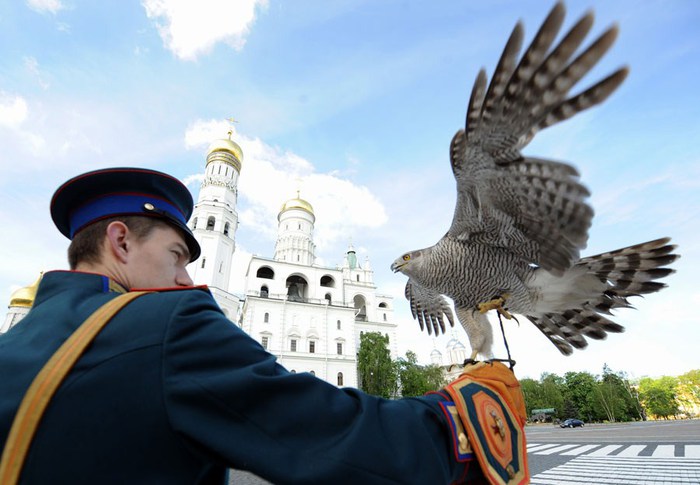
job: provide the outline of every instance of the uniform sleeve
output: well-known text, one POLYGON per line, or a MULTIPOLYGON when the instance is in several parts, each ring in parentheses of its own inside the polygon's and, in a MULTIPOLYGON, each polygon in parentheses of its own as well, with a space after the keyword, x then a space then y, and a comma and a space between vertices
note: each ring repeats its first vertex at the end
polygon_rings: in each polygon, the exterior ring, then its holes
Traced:
POLYGON ((181 300, 170 321, 163 346, 163 381, 166 406, 171 425, 197 454, 232 468, 248 470, 275 483, 462 483, 468 475, 479 472, 477 463, 469 457, 459 457, 454 448, 456 440, 444 408, 445 396, 440 394, 396 400, 386 400, 367 395, 356 389, 339 389, 307 373, 289 373, 255 341, 225 318, 212 298, 203 292, 189 292, 181 300))

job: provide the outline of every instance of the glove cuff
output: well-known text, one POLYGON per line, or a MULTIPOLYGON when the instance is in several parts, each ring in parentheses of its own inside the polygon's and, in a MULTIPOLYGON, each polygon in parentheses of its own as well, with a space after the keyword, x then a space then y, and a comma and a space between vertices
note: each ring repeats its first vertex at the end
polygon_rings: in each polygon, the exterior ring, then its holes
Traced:
POLYGON ((499 362, 481 363, 467 367, 461 377, 447 386, 444 390, 454 402, 457 412, 467 434, 469 442, 484 475, 491 484, 509 485, 529 483, 529 471, 527 466, 526 443, 524 428, 524 418, 520 416, 519 404, 523 404, 521 391, 513 373, 499 362))

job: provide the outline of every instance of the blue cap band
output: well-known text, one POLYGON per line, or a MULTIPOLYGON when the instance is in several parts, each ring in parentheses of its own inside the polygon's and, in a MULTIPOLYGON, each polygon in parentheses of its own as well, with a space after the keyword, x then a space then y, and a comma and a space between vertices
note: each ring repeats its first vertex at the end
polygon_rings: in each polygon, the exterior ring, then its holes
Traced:
POLYGON ((186 226, 186 220, 183 214, 173 205, 161 199, 143 194, 109 194, 88 202, 75 209, 70 215, 70 239, 82 228, 88 224, 97 220, 113 216, 124 215, 144 215, 148 213, 144 208, 144 204, 150 203, 157 209, 165 212, 186 226))

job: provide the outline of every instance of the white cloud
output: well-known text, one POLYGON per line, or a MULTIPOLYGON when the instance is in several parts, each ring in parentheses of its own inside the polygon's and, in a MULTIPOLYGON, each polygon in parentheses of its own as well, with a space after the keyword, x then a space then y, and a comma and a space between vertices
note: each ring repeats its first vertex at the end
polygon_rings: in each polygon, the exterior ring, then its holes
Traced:
POLYGON ((0 125, 12 128, 18 128, 27 119, 28 113, 28 107, 24 98, 17 95, 10 95, 6 93, 0 92, 0 125))
POLYGON ((256 6, 265 7, 268 0, 201 0, 194 2, 187 0, 144 0, 142 4, 145 9, 147 17, 155 21, 159 33, 166 47, 174 53, 179 59, 194 60, 199 54, 208 52, 217 42, 224 42, 238 50, 244 46, 246 39, 256 15, 256 6))
POLYGON ((28 148, 34 154, 39 153, 45 145, 45 141, 43 137, 29 131, 23 127, 29 116, 29 107, 26 101, 22 96, 10 94, 0 91, 0 128, 4 128, 9 129, 11 136, 28 148))
POLYGON ((224 137, 231 127, 228 122, 221 120, 211 120, 207 121, 197 120, 187 127, 185 134, 185 148, 190 149, 201 147, 205 147, 213 140, 224 137))
POLYGON ((34 75, 37 81, 41 88, 45 90, 49 88, 50 84, 45 78, 44 73, 40 70, 38 62, 34 57, 29 56, 24 58, 24 66, 30 73, 34 75))
POLYGON ((60 10, 65 8, 65 7, 60 0, 27 0, 26 2, 28 7, 40 13, 48 12, 54 14, 55 14, 60 10))
POLYGON ((186 177, 183 181, 184 185, 188 187, 197 183, 201 183, 204 179, 204 175, 203 173, 201 174, 194 174, 186 177))

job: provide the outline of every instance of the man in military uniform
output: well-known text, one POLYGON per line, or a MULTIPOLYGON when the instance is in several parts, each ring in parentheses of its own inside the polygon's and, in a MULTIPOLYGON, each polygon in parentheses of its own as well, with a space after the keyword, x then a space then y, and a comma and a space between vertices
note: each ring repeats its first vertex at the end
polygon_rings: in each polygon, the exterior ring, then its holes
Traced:
POLYGON ((166 174, 146 169, 116 168, 81 174, 62 185, 52 198, 51 213, 56 226, 72 241, 68 252, 71 271, 53 271, 44 275, 32 309, 22 322, 0 337, 0 367, 7 372, 0 382, 0 443, 5 443, 3 461, 22 462, 11 454, 8 436, 25 393, 50 357, 92 313, 121 294, 144 288, 156 289, 129 303, 108 322, 80 356, 49 401, 30 444, 19 475, 19 483, 224 483, 227 467, 248 470, 275 483, 457 483, 470 482, 527 483, 528 477, 523 433, 524 411, 519 385, 509 370, 497 364, 479 364, 441 391, 418 398, 386 400, 364 394, 356 389, 339 389, 307 373, 290 373, 256 342, 225 317, 206 287, 193 287, 185 266, 199 256, 200 248, 186 223, 192 212, 192 198, 185 186, 166 174))

